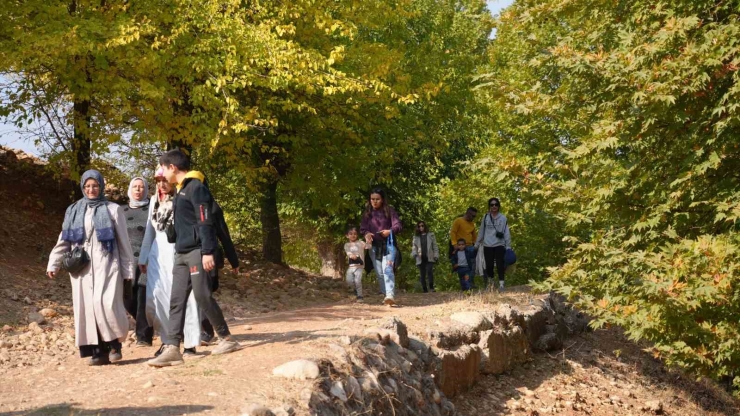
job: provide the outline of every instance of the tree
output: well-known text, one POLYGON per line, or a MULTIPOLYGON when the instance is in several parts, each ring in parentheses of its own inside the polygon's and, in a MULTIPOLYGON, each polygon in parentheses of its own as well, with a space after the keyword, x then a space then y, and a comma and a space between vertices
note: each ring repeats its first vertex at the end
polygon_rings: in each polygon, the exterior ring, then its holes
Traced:
POLYGON ((631 338, 652 341, 654 355, 701 375, 732 379, 740 386, 736 369, 740 363, 738 291, 737 265, 739 202, 738 179, 738 100, 739 29, 736 14, 737 2, 685 1, 667 3, 641 2, 609 2, 578 0, 571 3, 520 1, 500 16, 490 75, 484 89, 499 110, 497 117, 501 121, 497 142, 514 147, 532 191, 522 196, 542 199, 548 212, 562 219, 567 226, 567 262, 554 270, 543 288, 557 290, 596 316, 595 324, 621 324, 631 338))

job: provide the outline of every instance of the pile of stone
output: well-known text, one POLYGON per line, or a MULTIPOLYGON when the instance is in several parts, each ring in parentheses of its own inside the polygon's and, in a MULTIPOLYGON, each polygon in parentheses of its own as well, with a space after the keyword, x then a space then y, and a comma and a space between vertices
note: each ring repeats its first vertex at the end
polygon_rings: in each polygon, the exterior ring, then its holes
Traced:
POLYGON ((409 335, 406 326, 396 318, 390 318, 379 326, 366 331, 365 336, 354 339, 344 337, 341 344, 331 344, 332 356, 319 362, 304 360, 288 363, 275 369, 274 375, 299 379, 316 379, 313 387, 302 392, 301 401, 312 415, 374 414, 417 415, 456 415, 455 407, 448 399, 471 388, 482 374, 501 374, 529 360, 533 350, 552 350, 561 348, 566 337, 587 329, 588 320, 586 316, 570 308, 558 296, 548 295, 536 304, 525 307, 514 307, 504 304, 494 310, 461 312, 454 314, 421 336, 409 335))
POLYGON ((73 322, 71 317, 59 315, 55 309, 45 308, 38 311, 29 312, 27 317, 28 325, 15 327, 5 325, 0 333, 0 367, 24 367, 45 364, 58 365, 67 357, 77 353, 74 338, 73 322))

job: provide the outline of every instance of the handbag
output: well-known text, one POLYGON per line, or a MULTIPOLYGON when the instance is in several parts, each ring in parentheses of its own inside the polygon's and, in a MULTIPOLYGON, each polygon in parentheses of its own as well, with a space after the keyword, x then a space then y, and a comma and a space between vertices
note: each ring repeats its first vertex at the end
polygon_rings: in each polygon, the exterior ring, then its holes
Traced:
POLYGON ((506 249, 504 256, 504 263, 505 267, 515 264, 517 260, 516 255, 512 248, 508 248, 510 249, 506 249))
POLYGON ((71 274, 76 274, 83 270, 89 263, 90 259, 88 254, 82 246, 76 246, 70 251, 64 254, 62 261, 62 265, 65 270, 71 274))

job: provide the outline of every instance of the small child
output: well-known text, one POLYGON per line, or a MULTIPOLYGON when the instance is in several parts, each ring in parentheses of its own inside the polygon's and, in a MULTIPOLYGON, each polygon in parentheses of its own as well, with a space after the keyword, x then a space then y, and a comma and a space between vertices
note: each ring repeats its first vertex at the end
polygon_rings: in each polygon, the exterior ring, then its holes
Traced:
POLYGON ((344 245, 344 249, 348 257, 348 268, 346 274, 346 280, 349 287, 355 291, 357 301, 361 303, 363 299, 362 286, 362 278, 364 267, 364 258, 366 246, 365 242, 358 240, 359 232, 357 227, 352 226, 348 230, 346 235, 349 241, 344 245))
POLYGON ((450 259, 453 271, 457 272, 459 277, 461 288, 463 291, 467 291, 471 289, 471 280, 470 278, 473 272, 473 268, 475 264, 474 260, 471 256, 471 251, 466 249, 466 243, 465 239, 459 239, 451 256, 450 259))

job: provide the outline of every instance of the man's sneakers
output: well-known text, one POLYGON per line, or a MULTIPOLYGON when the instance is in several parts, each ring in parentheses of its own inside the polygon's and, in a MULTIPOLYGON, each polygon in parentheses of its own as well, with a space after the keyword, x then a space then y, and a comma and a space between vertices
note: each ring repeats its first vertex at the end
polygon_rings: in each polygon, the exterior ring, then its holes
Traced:
POLYGON ((504 280, 499 280, 499 291, 502 291, 503 292, 505 288, 504 287, 504 280))
POLYGON ((239 350, 242 346, 237 342, 230 339, 230 337, 226 339, 222 339, 216 347, 211 353, 213 355, 217 355, 229 353, 239 350))
POLYGON ((383 302, 386 306, 391 307, 392 307, 396 304, 393 298, 389 297, 385 297, 384 301, 383 302))
POLYGON ((155 358, 148 361, 147 364, 153 367, 163 367, 179 365, 183 363, 183 357, 179 350, 179 346, 169 345, 164 345, 161 354, 155 358))

